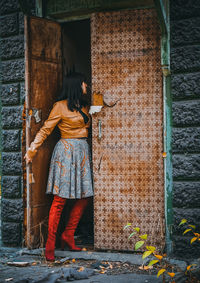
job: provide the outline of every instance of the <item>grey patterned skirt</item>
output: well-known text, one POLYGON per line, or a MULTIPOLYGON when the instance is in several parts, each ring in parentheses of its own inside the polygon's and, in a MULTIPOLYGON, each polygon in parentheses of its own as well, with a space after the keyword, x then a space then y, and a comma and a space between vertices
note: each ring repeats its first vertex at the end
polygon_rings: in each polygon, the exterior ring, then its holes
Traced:
POLYGON ((91 171, 90 164, 89 151, 88 144, 86 139, 60 139, 55 147, 52 155, 47 186, 46 194, 53 194, 63 198, 72 199, 78 199, 93 196, 93 189, 91 171))

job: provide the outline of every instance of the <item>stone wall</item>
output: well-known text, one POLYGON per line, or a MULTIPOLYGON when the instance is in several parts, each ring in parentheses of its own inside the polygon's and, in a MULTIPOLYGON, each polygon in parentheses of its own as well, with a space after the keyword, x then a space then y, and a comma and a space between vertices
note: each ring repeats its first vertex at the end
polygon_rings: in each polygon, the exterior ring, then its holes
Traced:
MULTIPOLYGON (((1 111, 2 129, 2 201, 1 208, 2 230, 2 241, 4 245, 20 245, 22 241, 23 206, 22 177, 22 162, 21 147, 22 125, 22 112, 25 94, 24 87, 24 71, 25 67, 24 60, 24 16, 19 6, 18 1, 14 0, 0 0, 0 16, 1 66, 1 103, 2 107, 1 111)), ((30 8, 34 9, 33 3, 30 8)))
POLYGON ((178 227, 178 224, 182 218, 186 218, 191 224, 197 225, 197 229, 200 231, 200 137, 200 43, 200 0, 171 0, 170 4, 171 32, 171 69, 172 73, 171 80, 171 86, 173 101, 173 107, 172 111, 173 119, 173 139, 172 143, 173 157, 173 196, 174 218, 174 230, 173 234, 174 250, 175 255, 181 257, 198 257, 200 253, 200 244, 194 243, 190 245, 191 234, 182 235, 183 227, 178 227))

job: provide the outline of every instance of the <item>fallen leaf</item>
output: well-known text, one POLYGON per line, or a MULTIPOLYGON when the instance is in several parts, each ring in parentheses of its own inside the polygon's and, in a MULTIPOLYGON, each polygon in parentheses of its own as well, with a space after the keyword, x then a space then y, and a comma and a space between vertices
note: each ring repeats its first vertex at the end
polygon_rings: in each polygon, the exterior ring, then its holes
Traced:
POLYGON ((87 251, 87 249, 86 248, 82 248, 82 251, 87 251))
POLYGON ((175 275, 175 273, 171 273, 167 272, 170 277, 173 278, 175 275))
POLYGON ((140 270, 146 270, 154 268, 151 266, 142 266, 144 265, 140 266, 139 267, 140 270))
POLYGON ((106 271, 107 270, 102 270, 98 273, 104 274, 106 271))
POLYGON ((160 255, 159 255, 153 255, 160 260, 164 257, 160 255))
POLYGON ((72 259, 72 262, 75 263, 77 261, 74 259, 72 259))
POLYGON ((33 262, 32 265, 33 266, 37 265, 37 262, 33 262))
POLYGON ((84 267, 80 267, 78 270, 78 272, 80 272, 84 270, 85 268, 84 267))

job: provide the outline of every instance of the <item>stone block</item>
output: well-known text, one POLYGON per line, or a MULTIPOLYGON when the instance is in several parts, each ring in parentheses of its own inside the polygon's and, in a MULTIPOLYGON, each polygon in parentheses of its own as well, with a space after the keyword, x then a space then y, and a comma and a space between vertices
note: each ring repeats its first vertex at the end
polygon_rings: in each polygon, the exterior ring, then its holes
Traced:
POLYGON ((22 36, 8 37, 10 38, 4 38, 0 41, 1 47, 1 58, 2 60, 6 60, 15 58, 24 57, 24 36, 20 35, 22 36))
POLYGON ((2 222, 2 242, 5 244, 16 246, 20 244, 21 242, 21 224, 19 223, 6 222, 2 222))
POLYGON ((171 66, 172 74, 177 72, 181 73, 179 72, 199 71, 200 67, 200 62, 199 57, 200 59, 200 46, 198 45, 191 45, 193 46, 189 46, 181 47, 171 48, 171 66))
POLYGON ((2 176, 2 194, 3 198, 20 198, 21 196, 21 177, 19 176, 2 176))
POLYGON ((25 83, 20 83, 20 98, 21 104, 24 104, 25 100, 25 83))
POLYGON ((199 208, 200 200, 200 182, 174 182, 173 185, 173 207, 182 208, 199 208))
POLYGON ((13 175, 22 174, 22 156, 21 152, 19 153, 13 153, 3 152, 2 155, 2 169, 3 175, 13 175))
POLYGON ((3 15, 11 13, 19 10, 20 8, 18 1, 8 0, 1 0, 1 4, 0 15, 3 15))
POLYGON ((172 107, 173 126, 175 127, 178 126, 199 126, 200 124, 200 114, 199 116, 200 110, 200 100, 190 100, 192 101, 173 102, 172 107))
POLYGON ((23 221, 23 199, 7 199, 3 198, 1 204, 1 210, 2 220, 8 222, 18 222, 23 221))
POLYGON ((192 152, 200 152, 200 128, 194 127, 196 128, 173 128, 172 143, 172 148, 173 152, 181 152, 185 153, 192 152))
POLYGON ((12 83, 14 84, 10 84, 2 85, 1 92, 1 99, 2 105, 8 105, 19 104, 20 100, 20 88, 18 83, 12 83))
POLYGON ((21 143, 20 130, 3 130, 2 133, 2 143, 3 151, 20 151, 21 143))
POLYGON ((21 11, 21 13, 19 13, 19 32, 20 34, 24 34, 24 15, 21 11))
POLYGON ((186 19, 184 18, 198 17, 200 13, 200 1, 198 0, 174 0, 170 1, 170 16, 171 20, 186 19))
POLYGON ((24 59, 19 59, 15 60, 3 61, 1 64, 1 70, 2 82, 20 81, 24 80, 25 68, 24 59))
POLYGON ((171 45, 174 46, 183 45, 187 45, 194 44, 200 42, 200 17, 196 17, 198 18, 192 18, 184 20, 175 21, 171 22, 171 45))
POLYGON ((191 98, 195 97, 200 98, 200 72, 196 73, 184 74, 175 74, 171 76, 171 87, 172 95, 174 99, 191 98))
MULTIPOLYGON (((200 208, 186 208, 188 209, 182 208, 175 208, 173 209, 174 227, 174 234, 180 235, 184 232, 187 227, 187 224, 186 224, 179 226, 179 222, 180 223, 182 219, 186 219, 188 223, 196 226, 196 231, 199 231, 200 229, 200 208)), ((188 233, 187 237, 188 236, 192 236, 193 235, 192 233, 188 233)))
POLYGON ((1 17, 0 22, 0 37, 7 37, 9 36, 18 34, 18 14, 16 13, 13 14, 4 16, 1 17))
POLYGON ((190 155, 181 155, 175 154, 172 156, 173 172, 173 176, 174 180, 198 180, 196 181, 200 180, 200 154, 190 155))
POLYGON ((173 245, 174 253, 173 251, 174 256, 179 258, 186 259, 194 258, 198 258, 200 253, 200 247, 199 243, 195 242, 192 244, 190 244, 191 237, 185 236, 175 236, 173 240, 173 245))
POLYGON ((22 106, 4 107, 6 106, 2 107, 2 126, 4 129, 13 128, 21 128, 22 126, 22 112, 23 108, 22 106))

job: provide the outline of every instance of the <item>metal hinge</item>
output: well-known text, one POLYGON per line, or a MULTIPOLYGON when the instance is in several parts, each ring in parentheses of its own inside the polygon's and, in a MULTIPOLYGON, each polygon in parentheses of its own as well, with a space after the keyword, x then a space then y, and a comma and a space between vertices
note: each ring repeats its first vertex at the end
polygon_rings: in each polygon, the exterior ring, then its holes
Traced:
POLYGON ((37 123, 41 122, 42 118, 41 120, 41 114, 42 114, 41 110, 34 108, 29 110, 27 108, 27 111, 26 116, 28 120, 28 127, 30 127, 31 119, 31 117, 34 117, 35 118, 35 122, 37 123))

